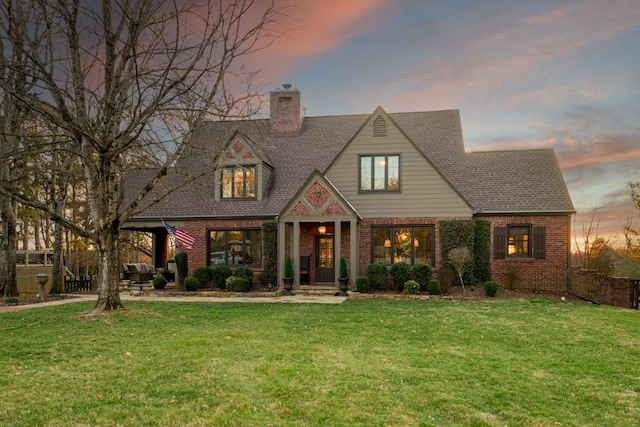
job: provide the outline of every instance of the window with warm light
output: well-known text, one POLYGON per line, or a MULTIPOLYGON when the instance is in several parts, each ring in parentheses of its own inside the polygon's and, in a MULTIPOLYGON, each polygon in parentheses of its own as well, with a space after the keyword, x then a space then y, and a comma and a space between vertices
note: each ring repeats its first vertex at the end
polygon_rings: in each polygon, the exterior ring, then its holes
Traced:
POLYGON ((208 242, 209 248, 209 265, 213 266, 222 264, 227 265, 234 265, 259 266, 261 263, 262 246, 260 229, 236 229, 234 230, 210 230, 208 242))
POLYGON ((387 191, 396 192, 400 191, 400 155, 361 155, 359 158, 359 181, 360 179, 359 187, 360 191, 387 191))
POLYGON ((508 234, 507 253, 508 257, 531 257, 530 236, 530 226, 526 225, 522 226, 508 226, 508 234))
POLYGON ((256 198, 256 170, 255 166, 235 166, 233 167, 225 167, 222 171, 222 198, 256 198))
POLYGON ((433 265, 434 260, 433 256, 434 238, 433 226, 375 226, 372 230, 372 262, 383 262, 389 266, 397 262, 405 262, 412 265, 418 262, 433 265))

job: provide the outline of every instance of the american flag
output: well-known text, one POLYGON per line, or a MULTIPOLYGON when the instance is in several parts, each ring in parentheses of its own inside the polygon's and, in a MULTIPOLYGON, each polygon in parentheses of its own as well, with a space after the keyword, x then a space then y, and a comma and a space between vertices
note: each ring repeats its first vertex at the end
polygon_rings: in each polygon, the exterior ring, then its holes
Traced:
POLYGON ((175 227, 163 222, 165 227, 170 235, 174 236, 181 245, 187 249, 192 250, 193 248, 193 244, 195 241, 194 237, 184 232, 179 230, 175 227))

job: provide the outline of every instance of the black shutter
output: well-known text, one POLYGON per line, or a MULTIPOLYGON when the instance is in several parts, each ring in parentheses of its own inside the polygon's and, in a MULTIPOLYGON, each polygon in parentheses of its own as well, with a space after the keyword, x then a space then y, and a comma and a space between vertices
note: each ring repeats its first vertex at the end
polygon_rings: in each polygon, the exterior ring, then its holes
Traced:
POLYGON ((506 255, 507 243, 507 227, 494 227, 494 259, 505 259, 506 255))
POLYGON ((546 259, 546 227, 542 226, 533 227, 533 239, 534 259, 546 259))

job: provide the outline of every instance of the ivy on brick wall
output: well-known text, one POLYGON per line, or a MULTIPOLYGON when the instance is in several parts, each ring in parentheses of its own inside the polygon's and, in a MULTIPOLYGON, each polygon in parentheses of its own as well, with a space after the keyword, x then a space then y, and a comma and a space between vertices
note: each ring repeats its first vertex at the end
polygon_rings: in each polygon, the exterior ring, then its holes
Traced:
POLYGON ((491 279, 490 262, 490 233, 491 225, 490 221, 478 220, 443 220, 438 223, 443 267, 453 268, 448 259, 448 254, 451 249, 466 246, 472 254, 472 259, 466 267, 464 281, 470 281, 474 278, 480 281, 486 281, 491 279))
POLYGON ((474 238, 474 274, 477 280, 484 282, 491 280, 490 240, 491 228, 491 222, 484 220, 474 220, 475 229, 474 238))
POLYGON ((265 222, 262 227, 263 251, 264 251, 263 262, 263 271, 261 277, 261 283, 266 286, 275 286, 277 283, 277 222, 265 222))

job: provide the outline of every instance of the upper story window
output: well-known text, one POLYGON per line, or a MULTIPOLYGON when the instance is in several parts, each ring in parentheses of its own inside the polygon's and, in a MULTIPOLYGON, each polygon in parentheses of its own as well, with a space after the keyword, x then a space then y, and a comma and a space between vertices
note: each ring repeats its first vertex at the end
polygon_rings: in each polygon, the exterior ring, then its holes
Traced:
POLYGON ((360 179, 359 191, 400 191, 400 155, 360 155, 360 171, 359 175, 360 179))
POLYGON ((222 173, 222 198, 256 198, 256 170, 255 166, 235 166, 233 167, 224 167, 222 173))

